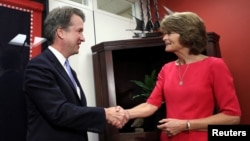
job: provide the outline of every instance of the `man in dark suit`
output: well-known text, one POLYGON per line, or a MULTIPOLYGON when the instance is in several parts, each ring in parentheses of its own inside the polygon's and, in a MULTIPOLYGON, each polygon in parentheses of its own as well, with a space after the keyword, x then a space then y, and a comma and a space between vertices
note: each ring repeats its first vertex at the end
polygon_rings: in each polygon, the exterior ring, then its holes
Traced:
POLYGON ((93 132, 100 133, 105 130, 106 121, 119 128, 120 128, 128 121, 128 116, 124 110, 120 107, 111 107, 107 108, 99 107, 88 107, 85 96, 74 69, 67 70, 65 64, 70 56, 78 53, 81 42, 85 41, 83 34, 85 18, 84 13, 78 9, 70 7, 63 7, 59 8, 56 8, 48 14, 44 22, 44 37, 48 40, 49 47, 36 57, 29 61, 25 70, 24 85, 24 90, 27 96, 28 116, 28 122, 27 141, 88 141, 87 133, 88 131, 93 132), (73 80, 69 77, 73 74, 73 80))

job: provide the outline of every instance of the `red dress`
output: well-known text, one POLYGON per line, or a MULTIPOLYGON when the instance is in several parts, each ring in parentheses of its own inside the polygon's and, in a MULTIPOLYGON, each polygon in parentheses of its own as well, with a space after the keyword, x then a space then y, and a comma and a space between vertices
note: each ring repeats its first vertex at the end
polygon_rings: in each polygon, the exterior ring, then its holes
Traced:
MULTIPOLYGON (((166 103, 166 118, 189 119, 195 119, 207 117, 213 114, 215 102, 220 108, 220 112, 231 115, 240 116, 241 112, 239 104, 233 82, 232 76, 228 68, 222 59, 213 57, 208 57, 203 60, 194 63, 178 66, 174 61, 168 63, 164 65, 158 75, 158 79, 155 87, 153 91, 147 101, 149 103, 155 105, 159 107, 164 100, 166 103), (180 78, 180 74, 183 75, 184 71, 183 81, 183 85, 179 85, 180 78)), ((190 131, 189 133, 183 132, 172 137, 168 137, 165 133, 161 132, 161 141, 208 141, 208 136, 206 131, 190 131)))

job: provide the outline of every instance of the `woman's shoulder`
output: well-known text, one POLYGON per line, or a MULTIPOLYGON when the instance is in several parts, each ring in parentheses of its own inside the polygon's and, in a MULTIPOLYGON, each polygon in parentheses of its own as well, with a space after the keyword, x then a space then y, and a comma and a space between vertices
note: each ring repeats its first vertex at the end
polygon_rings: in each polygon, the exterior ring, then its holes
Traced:
POLYGON ((210 56, 206 58, 205 61, 207 63, 213 65, 224 65, 225 63, 223 59, 218 57, 217 57, 210 56))
POLYGON ((174 60, 169 62, 168 62, 163 65, 162 68, 166 68, 176 66, 177 64, 176 65, 176 60, 174 60))
POLYGON ((164 64, 161 68, 160 73, 163 74, 166 72, 168 72, 168 74, 171 70, 176 69, 176 61, 174 60, 175 61, 171 61, 164 64))
POLYGON ((205 59, 213 61, 217 61, 224 60, 222 58, 213 56, 209 56, 205 59))
POLYGON ((210 69, 217 71, 222 70, 220 71, 224 70, 228 70, 228 66, 227 65, 223 59, 224 58, 214 57, 208 57, 205 62, 207 62, 204 64, 209 65, 207 66, 211 68, 210 69))

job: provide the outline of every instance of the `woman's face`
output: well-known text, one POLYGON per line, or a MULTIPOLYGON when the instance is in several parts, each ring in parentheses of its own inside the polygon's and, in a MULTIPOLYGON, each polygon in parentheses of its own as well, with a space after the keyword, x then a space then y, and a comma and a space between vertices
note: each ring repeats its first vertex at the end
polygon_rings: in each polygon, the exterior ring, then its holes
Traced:
POLYGON ((167 32, 169 33, 165 33, 163 37, 163 41, 165 42, 166 48, 165 46, 165 51, 170 52, 175 52, 184 47, 180 44, 179 40, 180 36, 180 35, 179 33, 173 32, 167 32))

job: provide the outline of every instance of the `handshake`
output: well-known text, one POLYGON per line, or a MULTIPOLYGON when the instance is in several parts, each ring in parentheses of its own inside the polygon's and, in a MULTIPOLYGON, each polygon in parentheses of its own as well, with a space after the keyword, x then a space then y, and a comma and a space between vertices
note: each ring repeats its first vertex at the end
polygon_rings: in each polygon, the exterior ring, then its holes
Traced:
POLYGON ((106 119, 108 123, 113 125, 114 126, 118 128, 121 128, 129 121, 130 117, 129 113, 128 111, 123 109, 123 108, 119 106, 115 106, 113 107, 105 108, 106 119))

